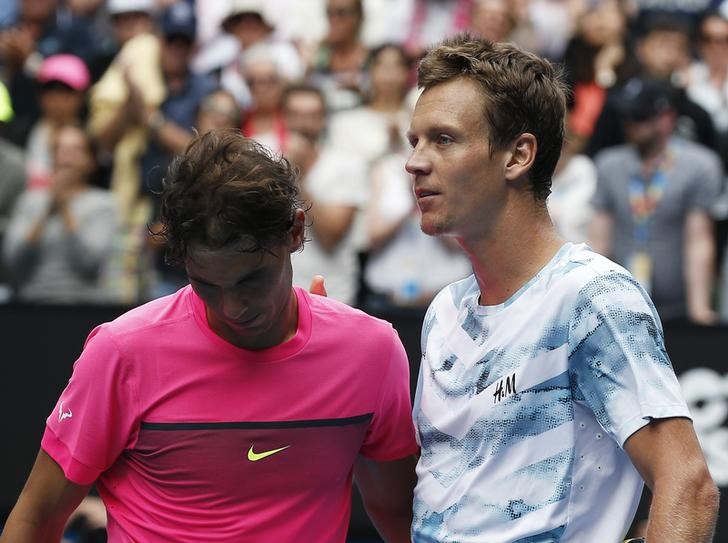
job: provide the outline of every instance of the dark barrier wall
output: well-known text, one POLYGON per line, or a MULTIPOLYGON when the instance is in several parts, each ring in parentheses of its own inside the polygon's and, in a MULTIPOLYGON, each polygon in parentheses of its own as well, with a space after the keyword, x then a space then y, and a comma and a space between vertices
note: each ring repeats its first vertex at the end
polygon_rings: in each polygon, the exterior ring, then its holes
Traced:
MULTIPOLYGON (((122 307, 87 307, 79 308, 0 305, 0 419, 2 442, 0 449, 0 524, 15 502, 35 458, 46 419, 70 375, 72 363, 81 351, 86 336, 97 323, 111 320, 122 312, 122 307)), ((667 326, 666 331, 667 347, 695 420, 695 426, 715 480, 722 488, 723 515, 714 541, 728 541, 728 327, 707 328, 688 326, 667 326)), ((416 382, 419 354, 420 329, 422 314, 417 312, 405 312, 396 314, 381 315, 395 325, 410 357, 412 386, 416 382)), ((353 537, 369 537, 374 533, 357 502, 354 508, 351 533, 353 537)))

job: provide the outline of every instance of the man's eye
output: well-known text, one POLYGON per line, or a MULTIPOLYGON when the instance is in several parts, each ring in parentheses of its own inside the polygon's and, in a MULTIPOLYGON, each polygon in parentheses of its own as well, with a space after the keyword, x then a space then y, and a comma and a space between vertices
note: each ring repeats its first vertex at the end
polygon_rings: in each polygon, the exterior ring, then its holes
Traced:
POLYGON ((441 145, 446 145, 454 142, 453 138, 449 136, 444 134, 440 134, 437 138, 437 143, 441 145))

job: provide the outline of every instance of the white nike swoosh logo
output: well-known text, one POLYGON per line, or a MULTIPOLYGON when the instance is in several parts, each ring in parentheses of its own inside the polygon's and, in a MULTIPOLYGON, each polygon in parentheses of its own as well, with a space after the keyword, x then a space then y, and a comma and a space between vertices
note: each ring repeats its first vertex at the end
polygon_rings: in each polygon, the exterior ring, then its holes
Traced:
POLYGON ((64 420, 65 419, 72 418, 73 415, 71 410, 69 407, 64 413, 63 408, 63 406, 64 402, 62 401, 59 406, 59 422, 64 420))

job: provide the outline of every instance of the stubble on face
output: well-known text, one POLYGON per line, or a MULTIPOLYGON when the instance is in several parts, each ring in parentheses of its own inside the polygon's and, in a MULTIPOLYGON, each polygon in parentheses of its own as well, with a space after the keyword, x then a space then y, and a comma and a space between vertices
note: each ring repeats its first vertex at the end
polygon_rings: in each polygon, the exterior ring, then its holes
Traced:
POLYGON ((493 208, 500 200, 499 190, 503 184, 498 182, 504 175, 499 153, 491 153, 484 112, 485 102, 479 83, 468 79, 461 78, 442 83, 428 89, 421 96, 416 107, 409 133, 410 142, 414 148, 406 168, 415 175, 414 186, 421 214, 421 229, 425 234, 463 236, 481 228, 493 208))
POLYGON ((297 304, 292 285, 292 273, 289 253, 282 247, 272 253, 262 252, 247 252, 229 247, 216 250, 192 245, 186 263, 186 268, 192 287, 205 304, 208 322, 214 332, 227 341, 239 347, 250 349, 258 349, 271 347, 284 341, 294 335, 297 325, 297 304))

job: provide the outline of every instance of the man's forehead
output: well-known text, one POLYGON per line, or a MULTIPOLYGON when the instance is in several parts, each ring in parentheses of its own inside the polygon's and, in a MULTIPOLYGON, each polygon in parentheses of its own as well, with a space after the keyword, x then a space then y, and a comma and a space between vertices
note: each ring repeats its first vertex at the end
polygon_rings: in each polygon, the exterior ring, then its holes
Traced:
POLYGON ((443 102, 457 106, 465 106, 469 104, 469 101, 463 101, 461 97, 466 96, 471 99, 476 97, 482 101, 483 95, 483 91, 481 85, 476 81, 468 77, 461 76, 437 83, 423 90, 417 100, 415 107, 422 104, 427 104, 431 102, 443 102))
POLYGON ((188 259, 195 261, 206 261, 217 258, 233 257, 237 255, 248 255, 252 259, 262 259, 269 252, 260 247, 256 240, 251 236, 246 235, 231 243, 221 246, 216 246, 207 244, 201 241, 193 241, 188 245, 187 252, 188 259))
POLYGON ((436 117, 439 123, 455 122, 457 120, 467 120, 480 121, 483 112, 484 98, 477 82, 468 79, 458 78, 434 86, 424 90, 416 102, 410 125, 411 130, 419 123, 432 121, 436 117))

